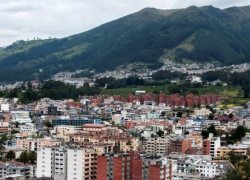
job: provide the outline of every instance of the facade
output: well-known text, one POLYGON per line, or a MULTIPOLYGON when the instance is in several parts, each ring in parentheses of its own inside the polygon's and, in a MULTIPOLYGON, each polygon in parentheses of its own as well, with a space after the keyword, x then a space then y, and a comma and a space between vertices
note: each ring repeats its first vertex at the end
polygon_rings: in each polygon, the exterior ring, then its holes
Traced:
POLYGON ((200 117, 201 116, 202 117, 207 116, 212 113, 211 112, 211 111, 205 108, 201 108, 203 109, 195 109, 194 114, 195 112, 195 115, 200 117))
POLYGON ((180 137, 173 139, 170 140, 170 153, 175 152, 179 152, 184 153, 186 150, 191 148, 191 140, 189 139, 187 139, 180 137))
POLYGON ((37 170, 38 168, 37 175, 39 177, 52 177, 56 180, 69 180, 96 179, 97 169, 97 156, 102 153, 95 148, 68 148, 61 146, 62 147, 56 146, 43 148, 38 152, 37 170))
POLYGON ((63 139, 67 136, 66 135, 74 133, 82 130, 82 128, 81 127, 71 126, 61 125, 59 126, 55 126, 53 130, 51 130, 51 134, 57 138, 59 139, 63 139))
POLYGON ((137 125, 137 123, 132 121, 127 121, 124 123, 124 127, 127 129, 130 129, 135 126, 137 125))
POLYGON ((159 137, 157 138, 152 138, 148 139, 145 143, 146 143, 146 150, 147 154, 153 155, 151 154, 164 155, 168 155, 170 152, 170 139, 166 137, 159 137))
POLYGON ((205 155, 211 155, 212 158, 215 158, 217 149, 218 148, 221 146, 221 142, 220 137, 213 137, 213 135, 214 134, 210 133, 208 138, 207 140, 203 140, 202 145, 202 154, 205 155))
POLYGON ((20 133, 35 134, 36 134, 37 130, 34 124, 32 123, 26 123, 25 125, 21 125, 20 128, 20 133))
POLYGON ((215 157, 218 158, 227 158, 229 157, 228 153, 232 151, 236 154, 239 155, 247 155, 248 145, 241 145, 237 144, 239 145, 228 145, 228 147, 218 147, 216 151, 215 157))
POLYGON ((60 141, 56 141, 51 139, 17 139, 16 141, 18 146, 20 146, 26 149, 27 152, 32 151, 37 151, 44 147, 49 146, 53 146, 60 145, 61 143, 60 141))
POLYGON ((0 165, 0 178, 7 178, 8 176, 15 175, 21 175, 27 177, 25 178, 30 178, 30 167, 22 165, 18 165, 2 164, 4 165, 0 165))
POLYGON ((11 111, 10 116, 11 114, 11 121, 14 122, 18 122, 22 124, 23 123, 31 123, 32 121, 30 117, 29 116, 29 111, 11 111))
POLYGON ((163 156, 144 156, 137 152, 132 151, 128 154, 105 154, 98 156, 97 165, 98 163, 97 170, 97 180, 116 180, 125 179, 148 180, 154 180, 158 179, 165 180, 170 180, 172 175, 171 174, 171 161, 166 160, 163 156))
POLYGON ((55 126, 62 125, 77 126, 81 126, 85 124, 90 124, 94 123, 94 120, 85 118, 81 118, 83 119, 54 119, 50 120, 52 121, 53 128, 55 126))
POLYGON ((9 122, 0 122, 0 133, 7 133, 9 130, 9 122))
POLYGON ((128 152, 134 150, 138 150, 139 139, 138 138, 130 137, 109 136, 100 134, 94 134, 79 132, 76 133, 67 135, 67 138, 64 140, 67 142, 89 142, 95 145, 97 145, 101 143, 112 144, 113 149, 114 147, 114 152, 128 152))

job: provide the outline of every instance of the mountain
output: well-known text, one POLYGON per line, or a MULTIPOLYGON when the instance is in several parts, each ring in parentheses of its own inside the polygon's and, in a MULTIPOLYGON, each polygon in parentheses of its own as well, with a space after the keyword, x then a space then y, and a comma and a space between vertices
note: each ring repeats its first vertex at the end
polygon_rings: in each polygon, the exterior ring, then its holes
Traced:
POLYGON ((192 6, 185 9, 167 10, 160 10, 152 8, 147 8, 135 13, 105 24, 86 32, 60 39, 55 39, 24 41, 20 41, 0 50, 0 81, 8 81, 31 80, 38 74, 43 79, 48 78, 52 75, 60 71, 82 69, 94 69, 97 71, 104 71, 113 69, 117 66, 134 62, 143 62, 148 64, 150 68, 155 68, 161 66, 161 60, 171 58, 179 62, 185 62, 189 61, 198 62, 211 62, 221 64, 232 64, 249 61, 250 53, 250 6, 242 7, 234 7, 226 9, 219 9, 211 6, 199 7, 192 6), (39 69, 44 69, 40 73, 39 69))

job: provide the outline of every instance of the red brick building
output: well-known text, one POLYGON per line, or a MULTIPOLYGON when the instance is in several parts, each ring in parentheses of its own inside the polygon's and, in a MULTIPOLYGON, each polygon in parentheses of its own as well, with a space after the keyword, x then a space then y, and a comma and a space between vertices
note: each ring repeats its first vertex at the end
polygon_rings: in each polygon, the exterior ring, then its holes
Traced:
POLYGON ((127 129, 129 129, 137 125, 137 123, 132 121, 127 121, 124 123, 124 127, 127 129))
POLYGON ((202 143, 202 155, 210 155, 210 140, 203 140, 202 143))
POLYGON ((132 151, 128 154, 107 154, 101 155, 97 157, 97 180, 106 180, 110 179, 117 180, 125 179, 138 180, 148 179, 151 180, 156 180, 160 179, 164 180, 171 179, 171 162, 164 159, 160 156, 140 156, 140 152, 136 151, 132 151))
POLYGON ((175 140, 171 140, 170 143, 170 153, 175 152, 179 152, 184 153, 186 150, 191 148, 191 140, 189 139, 177 139, 175 140))

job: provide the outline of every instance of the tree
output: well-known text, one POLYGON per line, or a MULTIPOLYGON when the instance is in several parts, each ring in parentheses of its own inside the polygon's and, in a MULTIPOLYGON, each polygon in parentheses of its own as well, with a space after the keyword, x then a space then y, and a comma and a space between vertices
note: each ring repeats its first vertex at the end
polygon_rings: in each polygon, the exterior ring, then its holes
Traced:
POLYGON ((158 130, 157 134, 160 138, 161 137, 164 135, 164 131, 160 129, 161 130, 158 130))
POLYGON ((162 110, 161 115, 163 118, 166 114, 166 112, 164 111, 163 112, 162 110))
POLYGON ((12 129, 11 132, 11 134, 15 134, 19 132, 18 131, 14 129, 12 129))
POLYGON ((231 120, 234 116, 231 112, 228 117, 229 117, 231 120))
POLYGON ((155 134, 151 134, 151 138, 154 138, 155 136, 155 134))
POLYGON ((146 140, 144 136, 142 136, 138 139, 143 142, 146 140))
POLYGON ((31 151, 28 155, 28 161, 30 161, 33 165, 34 163, 37 159, 37 155, 35 151, 31 151))
POLYGON ((209 118, 208 116, 209 120, 213 120, 214 118, 213 114, 211 114, 213 113, 209 114, 209 118))
POLYGON ((26 162, 28 162, 28 153, 25 151, 21 153, 20 155, 20 159, 19 159, 21 163, 22 161, 25 165, 26 162))
POLYGON ((177 112, 177 117, 181 117, 180 118, 182 117, 182 112, 177 112))
POLYGON ((14 151, 9 151, 6 156, 6 158, 10 160, 11 161, 13 159, 15 159, 15 155, 14 151))
POLYGON ((241 163, 243 171, 244 171, 247 178, 248 179, 250 179, 250 160, 248 160, 246 161, 242 163, 241 163))
POLYGON ((222 180, 243 180, 243 175, 237 171, 235 170, 232 171, 234 172, 227 173, 225 177, 224 176, 222 180))

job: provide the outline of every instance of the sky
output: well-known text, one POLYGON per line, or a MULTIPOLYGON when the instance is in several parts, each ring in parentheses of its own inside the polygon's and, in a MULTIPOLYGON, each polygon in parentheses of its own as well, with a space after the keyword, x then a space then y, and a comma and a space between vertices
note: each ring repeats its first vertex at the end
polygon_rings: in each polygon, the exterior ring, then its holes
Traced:
POLYGON ((0 0, 0 46, 7 46, 18 40, 25 40, 37 38, 46 39, 50 37, 60 38, 83 32, 91 29, 102 24, 135 12, 147 7, 152 7, 160 9, 168 9, 185 8, 193 5, 197 6, 212 5, 219 8, 225 8, 233 6, 241 6, 250 5, 250 0, 0 0))

